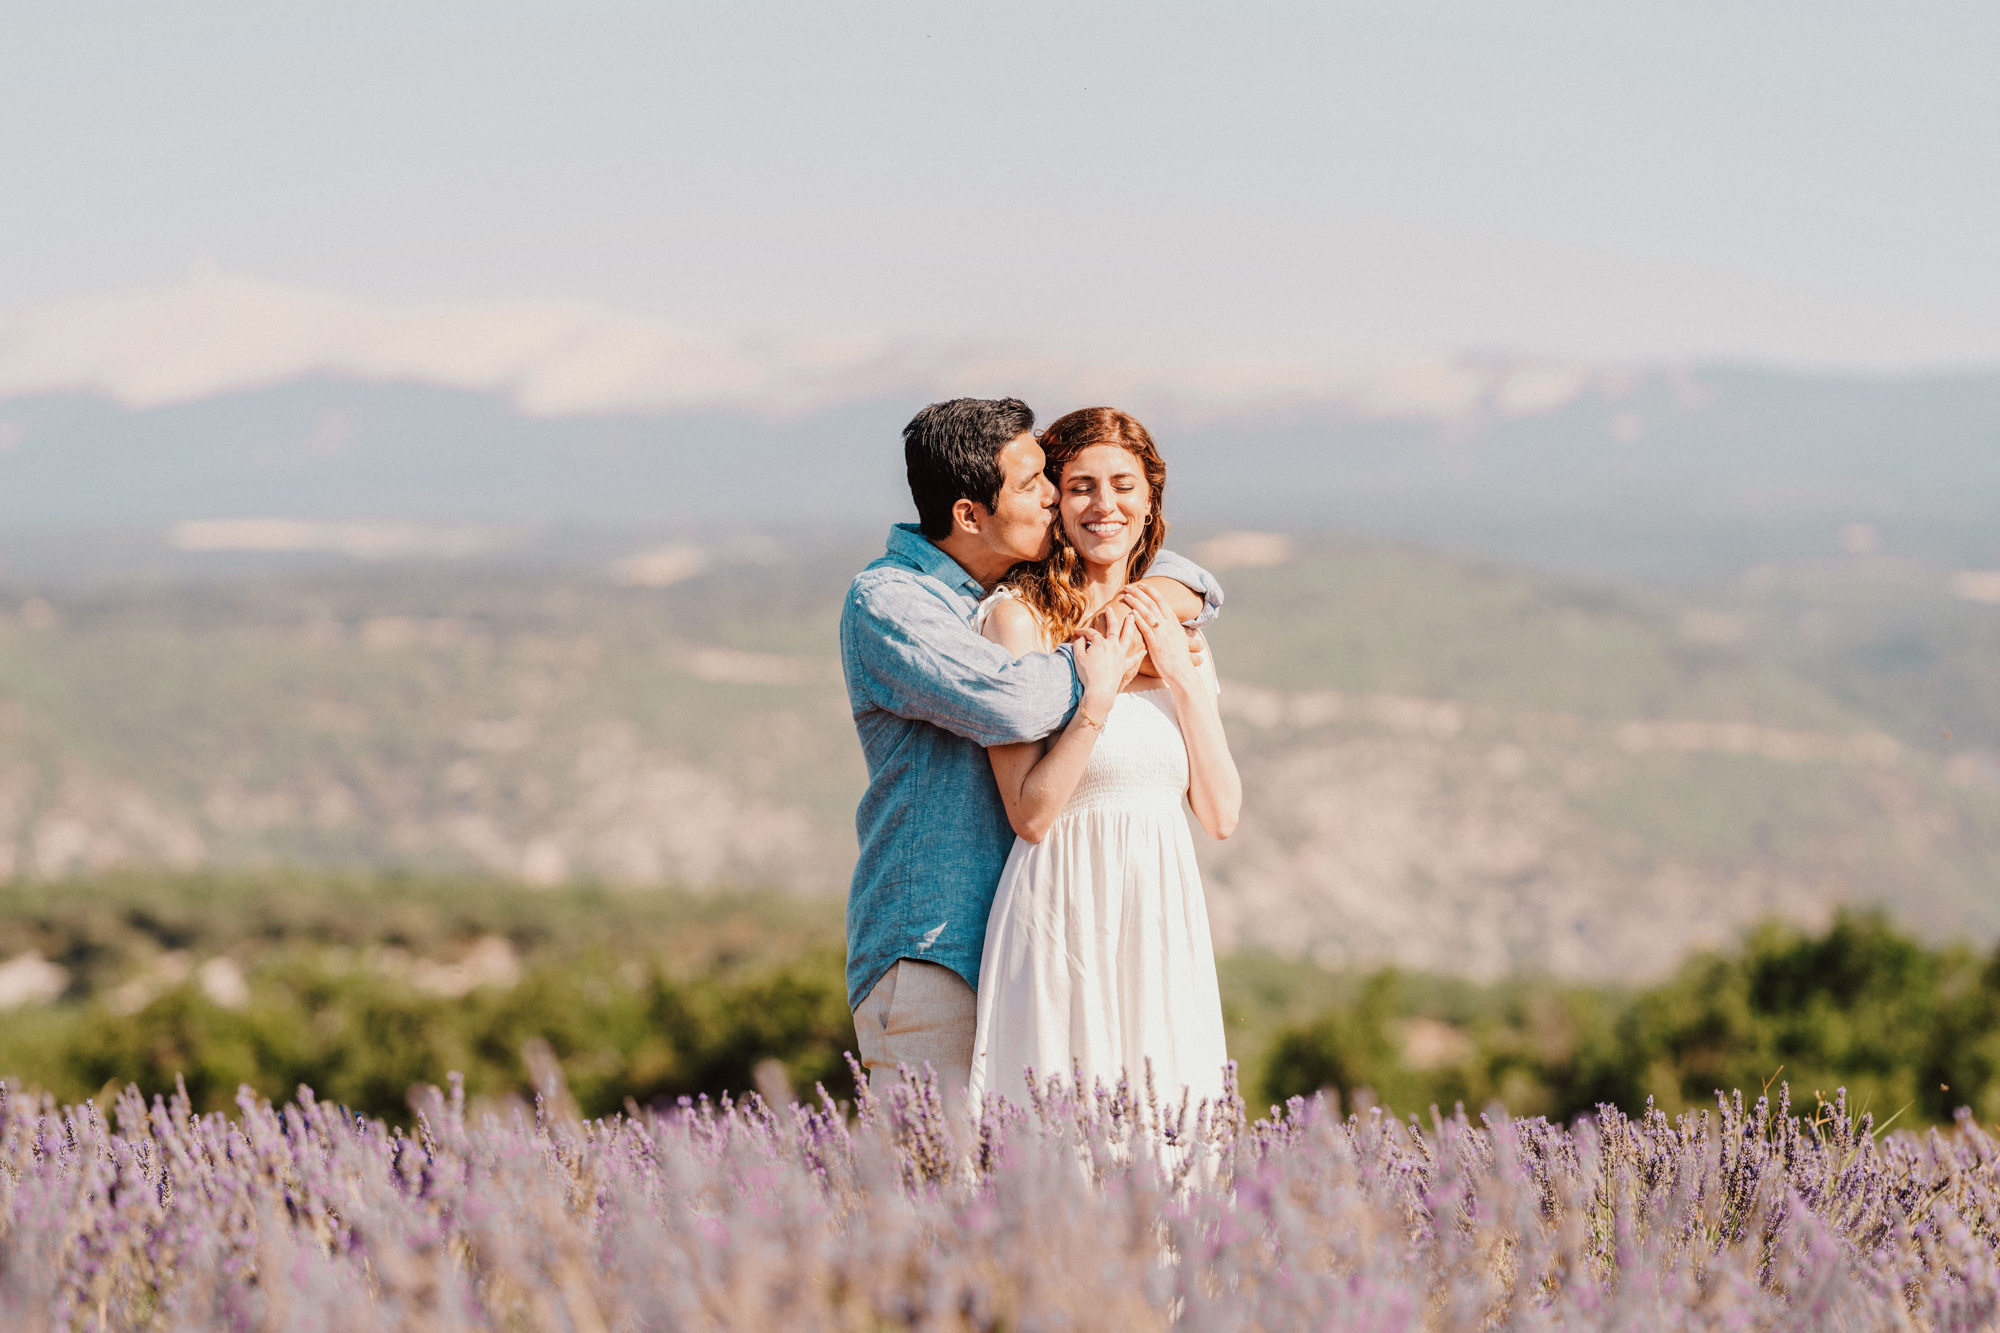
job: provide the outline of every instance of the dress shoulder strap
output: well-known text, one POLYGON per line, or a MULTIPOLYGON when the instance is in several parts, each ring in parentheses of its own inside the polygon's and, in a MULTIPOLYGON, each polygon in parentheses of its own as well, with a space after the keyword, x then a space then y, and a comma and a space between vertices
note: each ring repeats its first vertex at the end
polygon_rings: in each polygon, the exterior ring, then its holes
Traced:
POLYGON ((971 626, 974 631, 983 634, 987 622, 995 606, 1005 600, 1018 600, 1018 593, 1010 586, 1003 584, 987 595, 978 603, 972 615, 971 626))

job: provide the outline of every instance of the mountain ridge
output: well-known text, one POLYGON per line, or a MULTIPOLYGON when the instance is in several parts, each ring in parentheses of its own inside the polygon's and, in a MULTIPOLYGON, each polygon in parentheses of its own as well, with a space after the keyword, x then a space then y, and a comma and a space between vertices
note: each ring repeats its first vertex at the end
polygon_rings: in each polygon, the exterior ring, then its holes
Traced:
MULTIPOLYGON (((1885 382, 1811 379, 1717 368, 1635 377, 1520 417, 1477 415, 1449 422, 1357 417, 1323 406, 1158 430, 1171 465, 1170 512, 1200 524, 1332 530, 1447 546, 1578 574, 1709 573, 1836 552, 1849 542, 1975 569, 1999 567, 2000 375, 1885 382)), ((909 514, 897 435, 913 399, 878 399, 782 420, 731 410, 554 418, 527 417, 494 392, 312 378, 170 406, 128 410, 98 396, 49 396, 0 400, 0 546, 13 534, 124 527, 165 536, 175 523, 225 518, 478 525, 516 529, 512 543, 533 545, 553 530, 878 529, 909 514)))

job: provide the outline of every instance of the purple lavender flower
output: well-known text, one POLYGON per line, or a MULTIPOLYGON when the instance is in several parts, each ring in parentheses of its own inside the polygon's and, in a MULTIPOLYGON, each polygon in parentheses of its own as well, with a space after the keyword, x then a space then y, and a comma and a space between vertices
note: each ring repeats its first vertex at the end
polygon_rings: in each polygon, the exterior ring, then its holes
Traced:
POLYGON ((235 1118, 194 1115, 186 1096, 66 1108, 0 1088, 0 1327, 30 1329, 730 1329, 875 1327, 1288 1329, 1992 1328, 2000 1312, 2000 1145, 1967 1116, 1948 1131, 1883 1133, 1837 1096, 1797 1115, 1787 1092, 1670 1119, 1654 1107, 1631 1119, 1608 1107, 1570 1128, 1490 1110, 1400 1121, 1371 1106, 1302 1099, 1249 1124, 1232 1080, 1222 1102, 1165 1107, 1152 1087, 1031 1079, 1031 1106, 992 1105, 955 1130, 928 1070, 879 1103, 862 1093, 852 1114, 826 1094, 780 1109, 756 1094, 587 1122, 563 1112, 565 1090, 546 1087, 541 1103, 468 1116, 462 1085, 417 1096, 410 1134, 318 1102, 307 1088, 281 1108, 243 1092, 235 1118))

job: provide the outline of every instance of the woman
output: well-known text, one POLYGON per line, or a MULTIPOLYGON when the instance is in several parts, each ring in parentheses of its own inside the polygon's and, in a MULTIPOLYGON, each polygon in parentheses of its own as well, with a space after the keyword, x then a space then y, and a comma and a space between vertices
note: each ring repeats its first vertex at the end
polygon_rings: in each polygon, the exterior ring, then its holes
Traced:
POLYGON ((1016 655, 1045 650, 1091 626, 1109 635, 1142 635, 1149 668, 1123 686, 1120 654, 1079 653, 1082 700, 1066 729, 1043 742, 991 747, 990 760, 1016 837, 989 916, 981 966, 970 1098, 1027 1101, 1024 1070, 1114 1084, 1123 1073, 1138 1087, 1150 1070, 1162 1102, 1221 1097, 1226 1049, 1210 931, 1183 798, 1212 837, 1227 838, 1236 825, 1242 791, 1217 710, 1213 677, 1193 664, 1186 635, 1161 603, 1135 581, 1163 544, 1165 466, 1145 428, 1132 417, 1106 407, 1070 413, 1050 425, 1040 439, 1059 498, 1053 551, 1043 562, 1021 568, 979 608, 981 631, 1016 655))

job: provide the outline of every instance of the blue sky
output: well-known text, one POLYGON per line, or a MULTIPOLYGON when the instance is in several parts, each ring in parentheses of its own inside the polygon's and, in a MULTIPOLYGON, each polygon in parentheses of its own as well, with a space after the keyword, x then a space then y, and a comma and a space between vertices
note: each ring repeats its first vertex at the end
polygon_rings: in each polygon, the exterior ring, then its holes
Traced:
POLYGON ((1279 356, 1345 359, 1475 350, 1607 360, 1691 357, 1881 370, 2000 365, 2000 6, 1989 4, 1178 4, 538 5, 401 3, 7 6, 0 82, 0 308, 177 281, 196 266, 399 302, 507 298, 584 301, 726 332, 1007 341, 1061 355, 1171 359, 1279 356))

